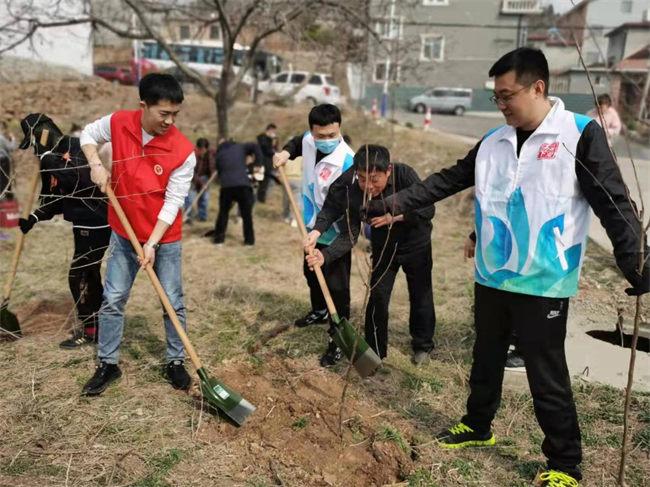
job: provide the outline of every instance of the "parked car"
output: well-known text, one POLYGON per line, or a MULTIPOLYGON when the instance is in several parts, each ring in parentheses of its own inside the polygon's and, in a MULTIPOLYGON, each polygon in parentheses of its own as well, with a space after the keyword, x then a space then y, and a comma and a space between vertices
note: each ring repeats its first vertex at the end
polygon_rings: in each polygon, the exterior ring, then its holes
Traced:
POLYGON ((130 67, 126 67, 113 65, 98 65, 94 67, 94 75, 109 81, 126 85, 134 85, 135 78, 130 67))
POLYGON ((472 90, 465 88, 457 88, 438 87, 427 90, 420 95, 414 97, 409 100, 409 109, 418 113, 424 113, 428 107, 434 112, 443 112, 452 113, 458 116, 462 116, 465 112, 471 108, 472 90))
POLYGON ((272 77, 267 81, 259 82, 258 87, 259 91, 279 96, 292 96, 295 102, 309 101, 314 104, 321 103, 329 103, 338 104, 341 100, 339 87, 335 85, 331 75, 322 73, 312 73, 305 71, 283 71, 272 77))

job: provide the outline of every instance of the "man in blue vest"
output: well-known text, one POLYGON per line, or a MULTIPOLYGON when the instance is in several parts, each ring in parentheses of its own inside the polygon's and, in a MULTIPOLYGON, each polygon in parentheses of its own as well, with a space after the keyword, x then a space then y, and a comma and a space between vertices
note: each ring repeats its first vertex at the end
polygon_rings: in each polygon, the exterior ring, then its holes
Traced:
MULTIPOLYGON (((331 184, 342 174, 353 165, 354 153, 341 136, 341 112, 334 104, 321 104, 311 109, 308 119, 310 130, 291 139, 280 152, 273 156, 274 167, 284 166, 289 160, 302 156, 302 201, 303 221, 309 232, 313 229, 318 214, 322 208, 331 184)), ((339 315, 348 319, 350 308, 350 282, 351 255, 349 249, 323 266, 322 270, 339 315)), ((305 261, 303 269, 310 291, 311 311, 304 317, 296 320, 295 325, 299 327, 326 322, 329 317, 325 301, 314 273, 309 270, 305 261)), ((336 241, 339 234, 348 234, 343 228, 346 222, 342 219, 319 237, 316 248, 326 254, 334 250, 332 246, 340 245, 336 241)), ((320 362, 321 366, 327 367, 336 364, 342 357, 342 352, 330 338, 328 347, 320 362)), ((330 327, 334 326, 330 319, 330 327)))
POLYGON ((562 100, 548 96, 549 69, 544 54, 538 49, 520 48, 506 54, 494 64, 489 73, 495 80, 493 100, 504 115, 507 124, 491 131, 457 164, 441 171, 383 201, 369 203, 368 214, 401 213, 432 204, 471 186, 475 187, 476 250, 475 255, 475 339, 467 412, 460 422, 436 436, 440 446, 448 448, 495 445, 491 424, 499 406, 505 362, 512 330, 516 331, 518 346, 524 358, 536 417, 545 437, 541 448, 548 460, 546 470, 537 475, 536 485, 560 487, 575 487, 581 478, 581 438, 564 349, 569 298, 577 292, 579 275, 585 251, 591 208, 599 218, 612 242, 617 264, 632 286, 625 291, 632 296, 650 291, 650 266, 647 261, 642 273, 637 270, 641 232, 635 216, 636 211, 601 127, 588 117, 565 110, 562 100))

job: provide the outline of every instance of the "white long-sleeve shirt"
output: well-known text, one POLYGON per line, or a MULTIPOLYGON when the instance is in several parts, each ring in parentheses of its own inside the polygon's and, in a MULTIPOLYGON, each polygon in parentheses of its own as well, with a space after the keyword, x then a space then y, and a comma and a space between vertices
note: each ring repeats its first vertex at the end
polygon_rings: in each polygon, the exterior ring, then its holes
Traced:
MULTIPOLYGON (((193 151, 181 166, 174 170, 170 175, 165 194, 163 206, 158 215, 159 219, 170 225, 174 222, 179 210, 183 207, 185 199, 188 195, 192 180, 196 163, 196 158, 193 151)), ((103 117, 85 126, 80 137, 80 145, 96 145, 111 141, 111 120, 112 114, 103 117)), ((143 146, 150 142, 154 137, 142 129, 142 136, 143 146)))

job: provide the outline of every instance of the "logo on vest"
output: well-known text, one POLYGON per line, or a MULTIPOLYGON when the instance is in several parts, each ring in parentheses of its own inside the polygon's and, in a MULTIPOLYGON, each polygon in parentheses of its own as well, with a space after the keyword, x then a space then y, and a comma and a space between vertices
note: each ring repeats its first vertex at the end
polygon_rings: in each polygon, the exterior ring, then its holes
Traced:
POLYGON ((541 144, 537 157, 538 160, 548 160, 556 158, 557 151, 559 147, 559 142, 554 142, 552 143, 545 143, 541 144))
POLYGON ((319 178, 324 181, 325 181, 331 176, 332 172, 329 168, 325 167, 327 168, 323 168, 319 174, 319 178))
POLYGON ((163 169, 159 164, 155 164, 153 168, 155 174, 159 176, 162 175, 163 171, 163 169))

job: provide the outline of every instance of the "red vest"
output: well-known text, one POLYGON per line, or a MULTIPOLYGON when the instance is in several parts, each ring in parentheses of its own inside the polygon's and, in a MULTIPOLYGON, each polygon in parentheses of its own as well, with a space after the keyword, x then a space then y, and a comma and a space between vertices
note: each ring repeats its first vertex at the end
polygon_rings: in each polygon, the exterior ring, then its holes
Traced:
MULTIPOLYGON (((157 135, 143 147, 142 140, 141 110, 115 112, 111 118, 112 169, 111 176, 111 185, 138 239, 142 243, 148 239, 157 221, 159 213, 164 203, 165 192, 171 173, 183 164, 194 149, 193 145, 174 125, 163 135, 157 135)), ((182 235, 182 216, 180 211, 175 220, 165 233, 159 243, 167 243, 180 240, 182 235)), ((129 238, 113 209, 109 204, 108 219, 111 229, 124 238, 129 238)))

